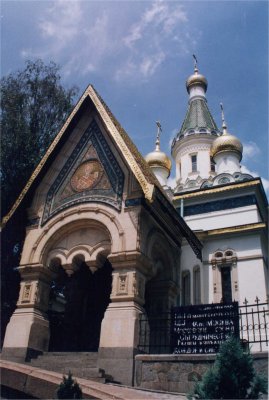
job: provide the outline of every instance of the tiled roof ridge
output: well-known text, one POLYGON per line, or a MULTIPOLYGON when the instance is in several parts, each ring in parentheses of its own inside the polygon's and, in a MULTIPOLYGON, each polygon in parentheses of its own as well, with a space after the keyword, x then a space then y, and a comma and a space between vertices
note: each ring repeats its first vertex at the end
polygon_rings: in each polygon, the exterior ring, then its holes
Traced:
POLYGON ((164 191, 159 182, 153 173, 142 155, 125 130, 114 115, 103 99, 97 91, 93 85, 92 87, 96 94, 109 116, 113 123, 125 142, 128 147, 132 153, 136 161, 140 166, 144 174, 147 178, 149 182, 160 188, 163 193, 164 191))

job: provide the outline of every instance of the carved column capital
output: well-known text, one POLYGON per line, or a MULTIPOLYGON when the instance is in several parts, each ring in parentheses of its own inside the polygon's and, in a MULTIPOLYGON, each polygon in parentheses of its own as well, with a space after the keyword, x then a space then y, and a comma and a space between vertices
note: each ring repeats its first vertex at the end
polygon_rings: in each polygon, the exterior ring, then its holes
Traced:
POLYGON ((56 273, 40 264, 29 264, 27 265, 21 265, 18 269, 22 279, 20 286, 20 291, 19 298, 17 304, 17 308, 35 308, 46 311, 48 305, 50 286, 51 282, 55 276, 56 273))
POLYGON ((33 280, 40 279, 43 281, 50 282, 56 275, 56 274, 53 270, 43 266, 42 264, 31 264, 23 265, 21 264, 18 269, 18 270, 23 281, 26 280, 33 280))
POLYGON ((139 271, 147 275, 151 275, 152 261, 146 256, 142 253, 137 251, 132 251, 128 252, 111 253, 108 257, 108 259, 112 266, 114 270, 122 270, 120 269, 129 270, 134 270, 139 271))
POLYGON ((139 271, 113 271, 113 278, 111 298, 112 302, 120 302, 133 301, 141 305, 145 304, 144 303, 145 285, 146 280, 145 276, 139 271))

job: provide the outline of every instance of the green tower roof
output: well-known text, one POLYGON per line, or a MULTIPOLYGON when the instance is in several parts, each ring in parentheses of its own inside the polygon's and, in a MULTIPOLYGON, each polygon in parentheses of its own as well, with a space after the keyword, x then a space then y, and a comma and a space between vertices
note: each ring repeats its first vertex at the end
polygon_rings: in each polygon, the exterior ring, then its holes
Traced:
POLYGON ((210 112, 205 99, 200 98, 196 98, 191 100, 184 120, 180 130, 176 137, 178 138, 184 135, 192 130, 195 131, 192 133, 202 133, 215 134, 219 132, 219 130, 210 112))

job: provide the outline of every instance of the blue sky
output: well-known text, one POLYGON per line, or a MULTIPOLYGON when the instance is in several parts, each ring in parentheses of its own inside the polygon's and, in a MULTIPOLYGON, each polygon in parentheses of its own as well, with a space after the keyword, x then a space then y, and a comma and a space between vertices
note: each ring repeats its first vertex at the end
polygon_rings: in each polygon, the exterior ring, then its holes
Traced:
POLYGON ((250 1, 82 1, 78 0, 36 1, 2 0, 1 18, 2 22, 1 61, 1 76, 22 68, 26 59, 40 58, 46 61, 54 61, 62 66, 61 75, 65 86, 78 85, 81 94, 89 83, 93 84, 144 156, 153 149, 156 132, 155 120, 161 120, 163 130, 160 147, 170 155, 170 142, 180 127, 186 111, 188 98, 185 86, 186 79, 193 71, 192 53, 197 55, 199 69, 207 78, 209 84, 207 94, 208 104, 218 126, 222 126, 219 103, 223 101, 228 130, 240 138, 244 145, 243 170, 263 177, 265 189, 269 191, 268 170, 268 1, 250 1))

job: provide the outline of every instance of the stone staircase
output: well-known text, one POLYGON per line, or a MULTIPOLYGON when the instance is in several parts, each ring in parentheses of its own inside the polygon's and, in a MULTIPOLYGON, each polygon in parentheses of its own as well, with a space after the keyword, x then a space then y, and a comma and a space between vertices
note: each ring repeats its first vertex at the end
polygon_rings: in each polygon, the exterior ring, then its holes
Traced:
POLYGON ((27 364, 38 368, 61 373, 65 375, 70 371, 74 377, 77 377, 87 379, 101 383, 105 383, 107 379, 105 378, 112 378, 105 376, 104 370, 98 368, 97 364, 98 358, 98 352, 44 352, 43 354, 38 356, 37 358, 33 359, 27 364))

